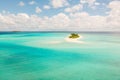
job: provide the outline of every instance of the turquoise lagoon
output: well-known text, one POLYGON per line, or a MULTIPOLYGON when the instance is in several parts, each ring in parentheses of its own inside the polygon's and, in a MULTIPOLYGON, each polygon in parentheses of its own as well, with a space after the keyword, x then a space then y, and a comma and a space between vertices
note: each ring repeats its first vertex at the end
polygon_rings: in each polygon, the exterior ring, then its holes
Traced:
POLYGON ((120 33, 79 33, 84 37, 79 40, 83 43, 71 42, 65 40, 65 38, 71 33, 55 33, 29 32, 19 32, 15 33, 0 33, 0 80, 120 80, 120 33))

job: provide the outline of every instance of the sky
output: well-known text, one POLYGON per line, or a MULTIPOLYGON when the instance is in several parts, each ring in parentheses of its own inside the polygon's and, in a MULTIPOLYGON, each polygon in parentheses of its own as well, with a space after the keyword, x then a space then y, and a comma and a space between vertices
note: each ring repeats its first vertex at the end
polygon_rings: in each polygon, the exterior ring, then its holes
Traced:
POLYGON ((0 3, 0 31, 120 31, 120 0, 1 0, 0 3))

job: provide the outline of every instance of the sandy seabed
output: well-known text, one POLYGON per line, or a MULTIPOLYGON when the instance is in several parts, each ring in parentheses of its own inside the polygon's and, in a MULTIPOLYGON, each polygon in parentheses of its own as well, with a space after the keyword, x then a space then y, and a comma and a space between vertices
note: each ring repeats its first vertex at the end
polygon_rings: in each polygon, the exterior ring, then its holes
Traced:
POLYGON ((65 41, 69 42, 80 43, 85 43, 79 39, 84 38, 82 37, 74 39, 69 38, 67 38, 69 37, 65 38, 65 41))

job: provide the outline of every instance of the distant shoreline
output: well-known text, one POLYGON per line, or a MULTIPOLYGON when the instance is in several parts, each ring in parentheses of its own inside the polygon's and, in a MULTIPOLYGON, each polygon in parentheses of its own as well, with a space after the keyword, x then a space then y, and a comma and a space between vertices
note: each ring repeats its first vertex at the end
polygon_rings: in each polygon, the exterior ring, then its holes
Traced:
POLYGON ((74 33, 72 32, 81 33, 120 33, 119 31, 0 31, 0 33, 74 33))

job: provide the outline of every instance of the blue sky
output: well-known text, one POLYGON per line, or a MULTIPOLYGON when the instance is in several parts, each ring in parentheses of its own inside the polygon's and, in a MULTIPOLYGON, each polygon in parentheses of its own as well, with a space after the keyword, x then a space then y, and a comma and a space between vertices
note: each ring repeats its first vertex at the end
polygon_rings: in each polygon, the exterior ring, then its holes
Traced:
MULTIPOLYGON (((50 16, 51 16, 56 14, 60 12, 64 12, 64 8, 66 8, 66 6, 64 7, 58 8, 60 9, 56 8, 58 9, 52 8, 49 10, 45 10, 43 8, 44 5, 48 5, 53 6, 49 4, 51 3, 50 0, 32 0, 36 2, 34 5, 29 5, 29 2, 33 1, 31 0, 11 0, 13 1, 7 0, 1 0, 0 7, 0 12, 5 11, 9 11, 11 13, 16 13, 14 14, 19 13, 24 13, 31 14, 35 14, 35 7, 38 6, 42 9, 44 10, 40 13, 42 14, 38 14, 41 16, 45 16, 43 15, 47 16, 45 15, 50 16), (19 4, 21 1, 24 2, 25 5, 22 7, 19 6, 19 4)), ((109 10, 110 9, 106 8, 107 7, 101 4, 104 4, 102 3, 107 4, 111 1, 113 0, 97 0, 97 2, 98 2, 102 5, 95 6, 98 8, 96 9, 92 9, 86 5, 84 5, 84 7, 83 11, 85 11, 92 15, 105 15, 105 12, 109 10)), ((72 6, 78 4, 79 4, 80 0, 68 0, 68 1, 70 5, 68 6, 72 6)))
POLYGON ((118 24, 119 20, 114 18, 118 18, 112 14, 119 15, 120 10, 118 5, 120 2, 119 0, 11 0, 1 0, 0 5, 0 13, 3 21, 0 22, 2 26, 12 26, 6 29, 5 27, 5 29, 1 27, 0 29, 3 30, 9 30, 14 29, 14 27, 13 27, 14 25, 16 30, 17 26, 18 25, 19 25, 18 30, 19 30, 19 27, 22 30, 24 30, 24 25, 30 26, 27 23, 23 22, 19 22, 19 24, 16 22, 16 20, 13 20, 13 16, 10 15, 13 14, 14 14, 14 18, 17 19, 18 17, 18 15, 24 17, 24 16, 28 16, 30 21, 32 15, 37 16, 33 18, 42 24, 39 24, 36 22, 33 23, 35 28, 35 26, 39 28, 37 29, 34 30, 39 30, 40 26, 44 26, 47 27, 41 30, 56 30, 56 26, 58 29, 59 30, 70 30, 67 28, 70 28, 74 30, 90 30, 90 29, 94 31, 95 30, 102 30, 106 29, 107 26, 109 31, 113 30, 119 30, 119 28, 120 24, 118 24), (94 19, 99 20, 100 18, 101 23, 95 22, 99 24, 95 25, 93 22, 95 21, 89 21, 90 18, 96 20, 94 19), (77 21, 76 20, 80 23, 76 25, 73 23, 72 25, 71 22, 77 21), (7 20, 8 18, 13 21, 7 22, 7 20), (63 27, 62 25, 61 25, 59 24, 63 24, 68 25, 63 27), (105 27, 97 27, 97 25, 100 25, 105 27), (65 20, 66 23, 64 23, 60 20, 65 20), (15 23, 9 25, 5 23, 15 23), (46 25, 49 25, 53 26, 55 27, 50 27, 46 25), (55 21, 56 23, 51 22, 51 20, 55 21), (94 26, 93 29, 90 27, 88 26, 94 26), (22 25, 20 23, 24 23, 26 24, 22 25), (108 26, 111 25, 110 29, 108 26), (58 18, 60 17, 63 18, 63 19, 58 18), (74 17, 77 16, 77 18, 74 17), (66 20, 67 18, 68 22, 66 20), (110 21, 107 20, 111 19, 110 20, 110 21), (103 23, 104 21, 104 24, 101 24, 103 23), (109 24, 106 23, 109 22, 109 24), (59 22, 56 21, 58 20, 59 22), (84 25, 87 24, 89 25, 84 25), (7 19, 6 17, 7 15, 7 19), (47 21, 46 19, 47 17, 47 21), (60 27, 62 26, 62 28, 60 27), (116 27, 114 26, 118 26, 116 27), (113 28, 115 27, 115 29, 113 28), (83 19, 80 19, 81 18, 83 19), (46 21, 46 24, 45 23, 46 21), (59 23, 60 22, 62 23, 59 23), (85 22, 87 23, 84 23, 85 22), (50 24, 51 23, 53 24, 50 24), (83 26, 80 26, 81 25, 83 26))

